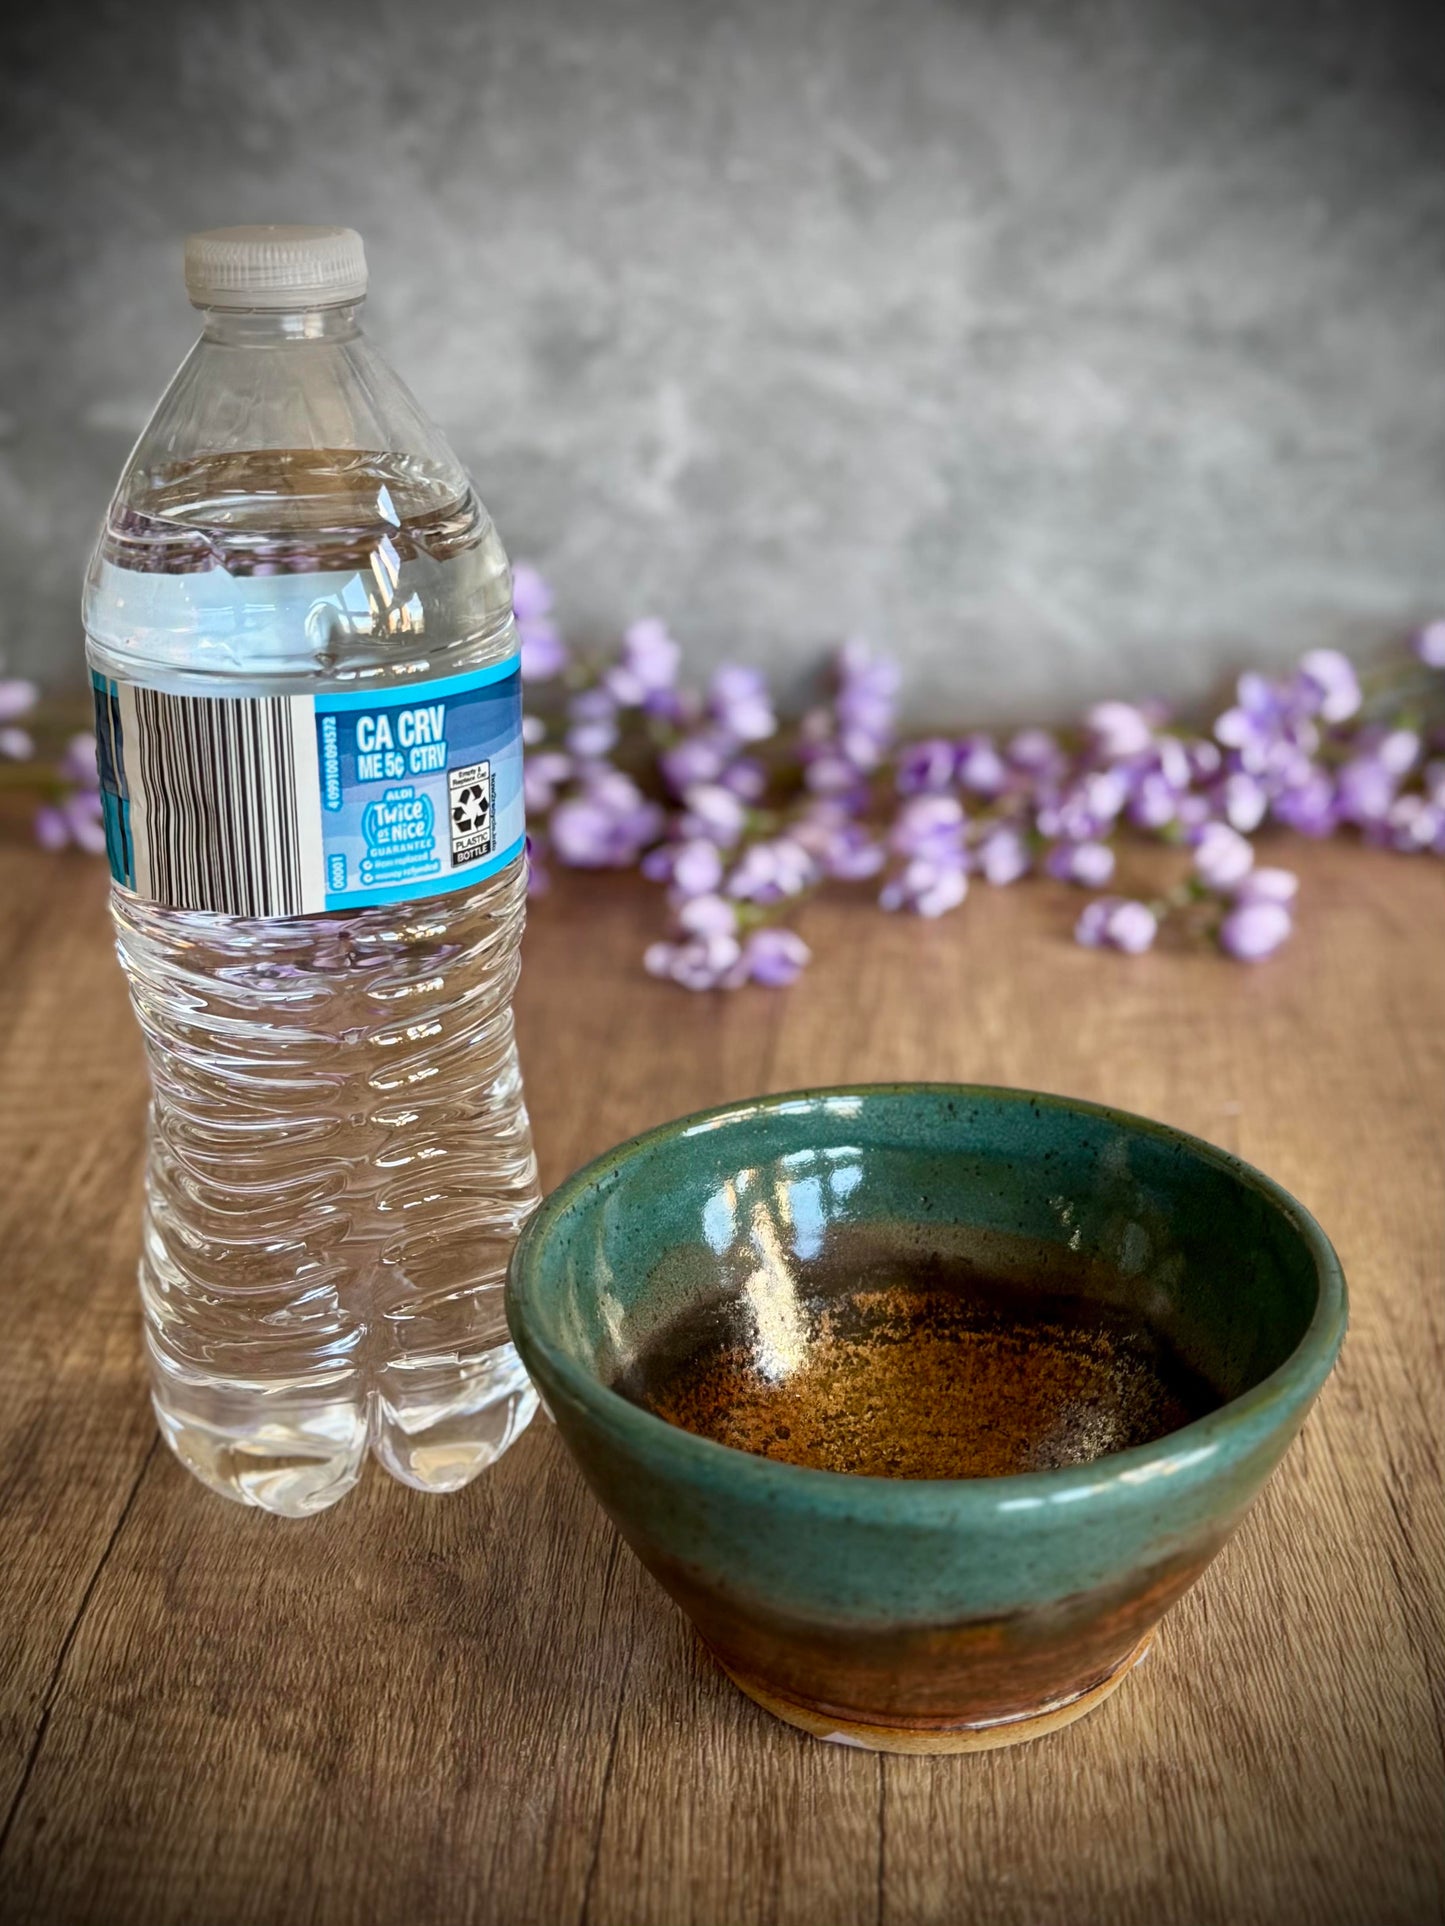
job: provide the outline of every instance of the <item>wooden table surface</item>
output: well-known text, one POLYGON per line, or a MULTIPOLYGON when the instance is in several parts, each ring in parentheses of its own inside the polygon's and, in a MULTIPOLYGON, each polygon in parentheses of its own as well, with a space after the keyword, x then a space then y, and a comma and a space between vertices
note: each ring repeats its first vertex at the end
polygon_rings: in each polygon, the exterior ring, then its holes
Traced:
POLYGON ((1099 1713, 1035 1746, 950 1760, 885 1758, 824 1746, 770 1721, 725 1682, 604 1521, 545 1423, 464 1495, 427 1500, 375 1474, 324 1518, 286 1523, 209 1497, 158 1444, 144 1393, 134 1281, 144 1110, 141 1053, 109 945, 98 866, 14 849, 0 856, 6 1327, 0 1351, 0 1917, 54 1922, 558 1922, 832 1926, 957 1921, 1165 1926, 1166 1921, 1414 1923, 1440 1917, 1445 1869, 1445 1523, 1438 1435, 1445 1408, 1445 886, 1438 865, 1345 849, 1305 851, 1303 925, 1287 955, 1252 971, 1187 951, 1127 961, 1078 951, 1067 940, 1078 898, 1053 885, 987 893, 936 926, 822 902, 806 913, 819 962, 796 991, 698 999, 646 980, 636 962, 657 898, 616 879, 566 886, 533 917, 521 1010, 522 1051, 546 1183, 642 1125, 748 1093, 836 1081, 928 1077, 1035 1085, 1151 1112, 1254 1159, 1314 1209, 1338 1245, 1353 1291, 1352 1330, 1338 1374, 1255 1514, 1166 1624, 1149 1661, 1099 1713))

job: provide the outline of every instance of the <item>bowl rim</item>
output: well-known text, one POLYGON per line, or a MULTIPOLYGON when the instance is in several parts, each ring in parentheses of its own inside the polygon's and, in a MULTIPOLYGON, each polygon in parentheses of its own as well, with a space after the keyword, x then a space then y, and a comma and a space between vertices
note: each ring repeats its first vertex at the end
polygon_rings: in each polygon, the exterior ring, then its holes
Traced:
POLYGON ((505 1294, 509 1329, 529 1373, 548 1378, 606 1427, 651 1457, 661 1454, 700 1473, 729 1477, 760 1497, 796 1495, 815 1509, 877 1514, 905 1505, 914 1516, 955 1514, 961 1504, 974 1511, 1031 1512, 1044 1505, 1085 1499, 1115 1489, 1147 1495, 1161 1477, 1186 1484, 1221 1467, 1307 1410, 1335 1364, 1347 1332, 1348 1296, 1341 1261, 1317 1220, 1291 1193, 1246 1160, 1182 1129, 1116 1107, 1056 1093, 999 1085, 910 1081, 815 1087, 768 1094, 685 1114, 635 1134, 576 1169, 544 1199, 519 1236, 508 1269, 505 1294), (881 1097, 948 1098, 1049 1109, 1103 1120, 1182 1149, 1254 1190, 1292 1226, 1313 1259, 1318 1295, 1310 1321, 1289 1355, 1259 1383, 1205 1415, 1151 1443, 1104 1455, 1086 1465, 964 1479, 897 1479, 832 1471, 763 1457, 685 1430, 631 1402, 576 1362, 529 1323, 530 1299, 549 1229, 611 1173, 657 1144, 773 1114, 802 1113, 846 1101, 881 1097), (534 1354, 546 1368, 536 1372, 534 1354))

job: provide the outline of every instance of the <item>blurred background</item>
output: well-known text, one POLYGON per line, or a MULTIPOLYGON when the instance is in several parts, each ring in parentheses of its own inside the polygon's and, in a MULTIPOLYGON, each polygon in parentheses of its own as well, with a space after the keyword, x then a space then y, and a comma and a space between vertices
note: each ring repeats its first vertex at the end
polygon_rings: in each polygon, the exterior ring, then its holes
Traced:
POLYGON ((364 232, 373 271, 369 328, 469 463, 512 551, 550 576, 570 635, 603 640, 639 614, 661 614, 699 662, 725 651, 802 674, 838 636, 860 632, 904 659, 910 707, 960 720, 1057 716, 1091 694, 1202 694, 1231 664, 1282 661, 1315 642, 1365 651, 1445 606, 1445 11, 1420 5, 1162 0, 431 0, 425 5, 273 0, 216 8, 153 3, 26 8, 6 31, 0 207, 7 292, 0 441, 0 644, 9 668, 57 687, 80 680, 79 575, 110 484, 195 330, 180 279, 180 238, 190 228, 253 221, 345 221, 364 232))

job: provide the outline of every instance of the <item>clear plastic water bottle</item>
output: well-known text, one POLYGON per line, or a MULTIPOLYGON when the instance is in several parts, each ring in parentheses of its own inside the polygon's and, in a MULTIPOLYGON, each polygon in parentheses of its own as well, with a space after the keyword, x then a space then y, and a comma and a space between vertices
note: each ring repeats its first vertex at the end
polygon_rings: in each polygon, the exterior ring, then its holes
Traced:
POLYGON ((506 1335, 500 1289, 510 1248, 538 1193, 510 1014, 525 907, 518 660, 507 558, 489 518, 447 444, 359 330, 367 274, 360 237, 345 228, 254 228, 197 235, 186 244, 186 288, 205 325, 124 469, 88 573, 84 604, 120 958, 144 1035, 153 1087, 141 1285, 155 1406, 165 1438, 200 1479, 225 1496, 294 1516, 328 1507, 358 1480, 368 1448, 401 1481, 431 1491, 459 1488, 505 1450, 533 1415, 536 1400, 506 1335))

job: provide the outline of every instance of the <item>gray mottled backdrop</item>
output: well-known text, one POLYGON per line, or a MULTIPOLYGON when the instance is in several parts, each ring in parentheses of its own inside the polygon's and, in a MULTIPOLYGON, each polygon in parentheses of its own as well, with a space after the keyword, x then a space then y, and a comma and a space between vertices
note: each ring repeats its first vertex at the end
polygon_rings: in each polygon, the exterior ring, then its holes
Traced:
POLYGON ((1438 7, 1119 0, 756 0, 755 4, 585 0, 254 0, 244 5, 28 7, 2 62, 6 154, 0 177, 7 312, 0 480, 4 639, 11 661, 59 681, 77 673, 76 578, 110 481, 192 332, 179 271, 179 236, 195 226, 255 220, 345 220, 364 230, 373 263, 372 329, 469 461, 512 549, 550 571, 571 627, 600 637, 639 612, 661 612, 700 660, 725 650, 802 666, 840 632, 863 631, 907 658, 915 704, 966 714, 1056 713, 1083 694, 1144 687, 1195 693, 1243 655, 1280 657, 1317 638, 1363 648, 1445 604, 1445 49, 1438 7))

